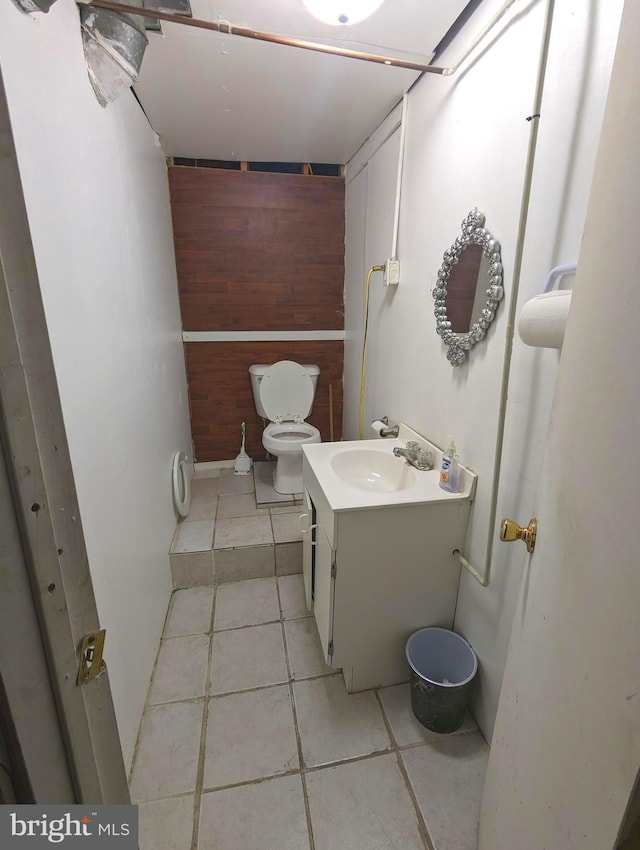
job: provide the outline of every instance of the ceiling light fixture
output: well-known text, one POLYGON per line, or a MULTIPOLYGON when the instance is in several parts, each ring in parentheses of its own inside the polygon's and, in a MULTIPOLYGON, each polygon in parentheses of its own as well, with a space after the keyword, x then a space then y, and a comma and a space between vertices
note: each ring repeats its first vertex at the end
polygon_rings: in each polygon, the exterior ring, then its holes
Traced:
POLYGON ((303 0, 304 5, 312 15, 322 22, 338 26, 358 23, 373 14, 382 4, 383 0, 303 0))

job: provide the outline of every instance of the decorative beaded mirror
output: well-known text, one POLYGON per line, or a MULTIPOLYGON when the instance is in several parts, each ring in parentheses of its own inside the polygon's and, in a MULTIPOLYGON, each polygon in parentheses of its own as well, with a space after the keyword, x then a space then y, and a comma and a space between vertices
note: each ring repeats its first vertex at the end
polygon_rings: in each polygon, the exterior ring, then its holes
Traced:
POLYGON ((484 226, 485 216, 475 207, 461 223, 462 233, 444 254, 436 285, 432 293, 435 301, 436 330, 447 347, 447 358, 452 366, 460 366, 465 360, 467 352, 478 342, 483 339, 495 315, 498 305, 504 294, 500 244, 484 226), (488 286, 483 294, 483 288, 486 282, 488 286))

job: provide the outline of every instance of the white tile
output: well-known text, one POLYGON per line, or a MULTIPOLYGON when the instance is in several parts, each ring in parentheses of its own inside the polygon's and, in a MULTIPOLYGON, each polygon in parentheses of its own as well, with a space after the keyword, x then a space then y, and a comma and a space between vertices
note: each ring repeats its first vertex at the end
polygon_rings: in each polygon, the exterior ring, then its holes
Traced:
POLYGON ((212 586, 214 582, 214 568, 213 551, 176 554, 170 554, 170 567, 174 588, 190 588, 204 586, 212 586))
POLYGON ((274 544, 270 516, 266 514, 259 516, 250 516, 218 520, 216 524, 214 546, 216 550, 227 548, 274 544))
POLYGON ((254 464, 254 477, 256 484, 261 483, 272 484, 274 471, 276 467, 276 461, 256 461, 254 464))
POLYGON ((214 633, 212 648, 211 694, 222 694, 286 682, 288 678, 281 623, 270 624, 219 632, 214 633))
POLYGON ((306 778, 314 840, 316 850, 337 850, 341 847, 368 850, 422 850, 425 846, 419 830, 416 813, 394 753, 347 764, 339 765, 308 773, 306 778))
POLYGON ((275 778, 256 784, 221 790, 202 795, 201 805, 198 850, 309 850, 309 841, 301 779, 299 775, 275 778))
POLYGON ((191 844, 194 822, 194 795, 188 795, 139 804, 139 850, 186 850, 191 844))
POLYGON ((284 543, 300 541, 302 536, 299 525, 299 516, 295 513, 281 513, 271 515, 271 520, 273 528, 274 539, 276 543, 284 543))
POLYGON ((183 523, 187 522, 208 520, 213 521, 215 517, 217 508, 218 500, 217 496, 201 496, 192 498, 188 514, 182 521, 183 523))
POLYGON ((220 477, 223 467, 218 466, 210 467, 206 462, 194 464, 194 479, 211 478, 216 478, 220 477))
POLYGON ((149 701, 151 705, 190 699, 204 696, 205 690, 210 640, 208 635, 193 635, 191 636, 170 638, 162 641, 151 685, 149 701))
POLYGON ((303 576, 299 575, 282 576, 278 578, 278 584, 282 614, 284 619, 293 619, 310 616, 311 612, 307 609, 305 595, 303 576))
POLYGON ((436 850, 477 850, 479 814, 489 750, 481 734, 477 732, 463 735, 444 736, 437 741, 412 749, 402 751, 401 756, 406 768, 429 833, 436 850))
POLYGON ((211 550, 213 537, 214 524, 213 519, 180 523, 175 534, 171 550, 172 554, 199 552, 211 550))
POLYGON ((203 477, 193 478, 191 482, 191 493, 192 499, 210 499, 219 495, 219 476, 207 476, 203 477))
POLYGON ((276 575, 288 575, 302 573, 302 542, 289 543, 277 544, 275 548, 276 575))
POLYGON ((224 495, 219 497, 217 519, 226 519, 250 516, 264 515, 267 509, 257 509, 254 493, 245 493, 237 495, 224 495))
POLYGON ((214 630, 230 629, 250 625, 256 625, 279 620, 280 615, 275 578, 266 578, 220 585, 217 590, 216 605, 214 623, 214 630))
POLYGON ((148 707, 143 718, 137 753, 131 777, 130 787, 131 797, 134 803, 175 795, 192 793, 195 789, 200 744, 203 710, 203 700, 193 702, 171 703, 148 707))
POLYGON ((245 547, 231 549, 218 549, 215 553, 215 564, 216 582, 219 584, 275 576, 275 566, 274 545, 268 545, 245 547))
POLYGON ((286 642, 292 679, 299 679, 335 673, 325 662, 314 617, 308 617, 301 619, 285 621, 284 625, 286 642))
POLYGON ((212 698, 209 707, 204 776, 204 789, 244 782, 299 769, 298 753, 288 684, 276 687, 212 698))
POLYGON ((165 638, 207 633, 211 630, 212 607, 214 592, 214 587, 197 587, 188 589, 177 590, 173 593, 168 616, 164 631, 165 638))
POLYGON ((304 761, 306 766, 316 766, 384 750, 391 747, 380 708, 372 691, 351 694, 347 694, 341 674, 313 680, 296 682, 293 687, 304 761))
MULTIPOLYGON (((449 737, 430 730, 423 726, 414 716, 411 708, 410 691, 410 685, 406 683, 400 685, 379 689, 379 695, 386 715, 397 743, 402 746, 436 740, 449 737)), ((471 715, 467 713, 461 727, 455 734, 460 734, 477 730, 477 726, 471 715)))
POLYGON ((234 475, 231 469, 231 474, 227 475, 221 476, 219 480, 219 495, 235 495, 255 492, 254 487, 254 481, 253 474, 243 475, 234 475))

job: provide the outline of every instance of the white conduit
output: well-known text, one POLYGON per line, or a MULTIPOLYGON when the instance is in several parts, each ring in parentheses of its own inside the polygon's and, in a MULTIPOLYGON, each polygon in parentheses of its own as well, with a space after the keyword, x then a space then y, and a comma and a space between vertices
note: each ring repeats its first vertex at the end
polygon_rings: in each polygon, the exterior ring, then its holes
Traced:
POLYGON ((577 264, 565 264, 552 268, 546 279, 542 292, 547 293, 551 291, 557 279, 561 279, 565 276, 575 274, 577 270, 577 264))
POLYGON ((397 175, 395 207, 393 230, 391 254, 392 259, 397 259, 397 251, 402 183, 407 116, 408 97, 408 93, 404 93, 402 101, 402 107, 400 125, 400 138, 397 175))
POLYGON ((482 586, 488 586, 490 582, 491 563, 496 532, 495 527, 504 436, 504 432, 516 312, 522 266, 523 253, 529 209, 538 133, 540 112, 544 87, 555 0, 548 0, 546 11, 536 85, 530 123, 530 132, 525 171, 525 176, 518 227, 515 253, 512 291, 508 312, 497 432, 488 530, 487 550, 482 571, 473 566, 462 554, 459 550, 454 550, 454 554, 460 562, 482 586))
POLYGON ((453 75, 462 63, 480 43, 485 37, 504 16, 511 7, 518 0, 508 0, 501 8, 491 19, 486 26, 482 29, 471 43, 463 52, 452 66, 442 69, 442 75, 453 75))

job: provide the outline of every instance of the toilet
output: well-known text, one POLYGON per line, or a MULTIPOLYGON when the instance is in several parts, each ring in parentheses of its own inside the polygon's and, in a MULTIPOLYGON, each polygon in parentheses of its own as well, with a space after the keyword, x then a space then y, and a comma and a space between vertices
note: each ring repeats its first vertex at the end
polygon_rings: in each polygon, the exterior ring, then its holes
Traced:
POLYGON ((319 429, 304 421, 311 411, 320 369, 315 365, 301 365, 288 359, 272 364, 253 364, 249 369, 256 408, 259 415, 270 422, 263 431, 262 440, 263 446, 277 461, 274 477, 274 489, 280 494, 291 494, 302 493, 302 445, 322 442, 319 429))

